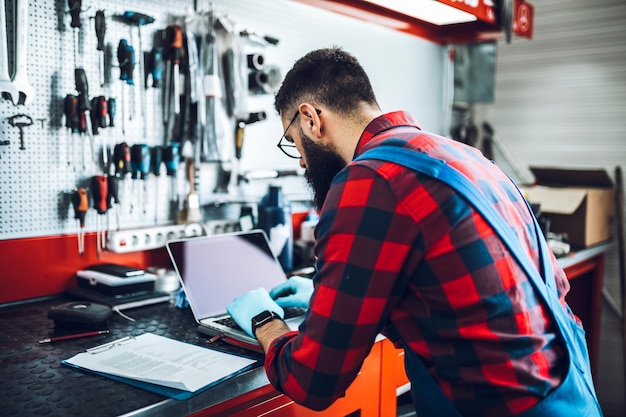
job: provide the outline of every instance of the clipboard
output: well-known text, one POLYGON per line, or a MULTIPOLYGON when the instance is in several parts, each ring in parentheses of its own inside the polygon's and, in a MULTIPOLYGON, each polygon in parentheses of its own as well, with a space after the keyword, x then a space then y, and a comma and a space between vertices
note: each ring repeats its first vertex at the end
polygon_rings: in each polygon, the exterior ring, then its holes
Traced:
POLYGON ((88 373, 102 376, 178 400, 184 400, 190 398, 246 371, 262 365, 258 359, 183 342, 151 333, 145 333, 138 336, 129 336, 91 348, 61 362, 64 365, 88 373))

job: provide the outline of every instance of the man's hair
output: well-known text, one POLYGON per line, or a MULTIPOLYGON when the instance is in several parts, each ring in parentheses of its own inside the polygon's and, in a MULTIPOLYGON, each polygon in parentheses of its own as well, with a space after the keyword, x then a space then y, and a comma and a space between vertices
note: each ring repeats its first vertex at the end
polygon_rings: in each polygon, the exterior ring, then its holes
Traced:
POLYGON ((355 57, 337 47, 311 51, 296 62, 291 70, 287 73, 281 86, 275 97, 275 109, 280 114, 295 111, 297 106, 304 102, 308 102, 325 106, 340 114, 353 115, 362 103, 378 106, 370 81, 366 73, 355 57))

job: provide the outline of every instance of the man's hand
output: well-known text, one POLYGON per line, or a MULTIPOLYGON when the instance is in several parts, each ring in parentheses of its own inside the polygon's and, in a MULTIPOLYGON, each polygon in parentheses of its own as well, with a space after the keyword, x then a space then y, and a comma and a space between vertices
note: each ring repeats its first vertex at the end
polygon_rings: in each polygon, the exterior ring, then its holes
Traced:
POLYGON ((279 284, 271 290, 269 294, 274 301, 280 306, 284 308, 291 307, 300 307, 307 308, 313 291, 313 284, 312 279, 298 276, 293 276, 283 283, 279 284))
POLYGON ((238 297, 227 306, 227 311, 242 329, 251 337, 255 337, 252 332, 251 323, 253 317, 266 310, 274 312, 282 318, 284 317, 284 310, 276 302, 272 300, 266 289, 262 288, 258 288, 242 295, 238 297))

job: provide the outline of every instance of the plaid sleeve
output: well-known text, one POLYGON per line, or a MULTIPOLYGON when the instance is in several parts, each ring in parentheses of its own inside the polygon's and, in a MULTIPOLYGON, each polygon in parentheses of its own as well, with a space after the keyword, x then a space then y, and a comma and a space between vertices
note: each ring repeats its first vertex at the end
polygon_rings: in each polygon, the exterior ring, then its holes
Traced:
POLYGON ((324 409, 342 395, 357 375, 363 362, 402 292, 401 270, 414 239, 409 232, 416 230, 414 221, 405 213, 399 211, 396 199, 390 189, 388 183, 371 169, 357 166, 344 170, 336 177, 328 196, 316 232, 317 241, 315 250, 318 261, 318 274, 315 278, 315 289, 308 314, 299 333, 291 333, 276 340, 268 353, 265 366, 269 378, 273 385, 297 402, 313 409, 324 409))

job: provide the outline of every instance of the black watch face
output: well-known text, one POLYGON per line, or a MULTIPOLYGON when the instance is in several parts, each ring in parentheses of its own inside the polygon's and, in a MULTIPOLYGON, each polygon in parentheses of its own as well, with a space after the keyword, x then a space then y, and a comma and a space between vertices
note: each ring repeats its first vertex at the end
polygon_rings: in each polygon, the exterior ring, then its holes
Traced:
POLYGON ((266 310, 254 317, 253 322, 257 325, 262 323, 272 318, 273 316, 272 312, 266 310))

